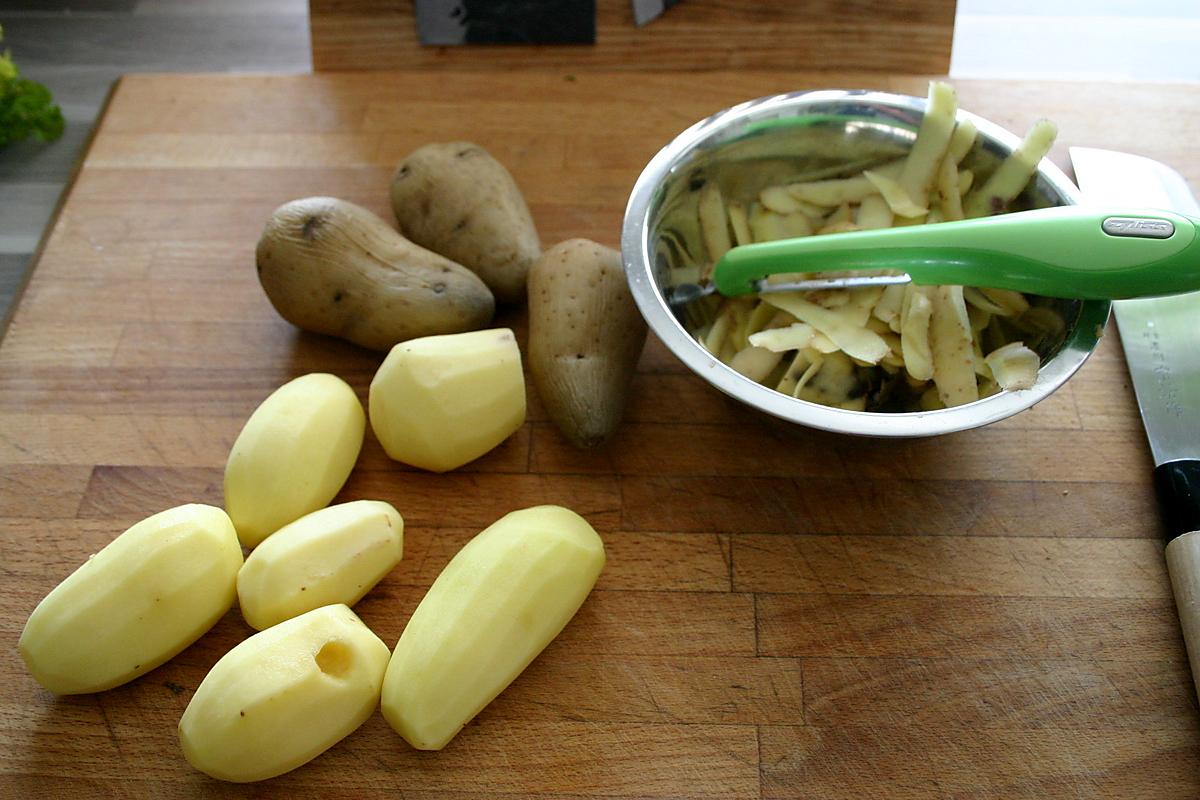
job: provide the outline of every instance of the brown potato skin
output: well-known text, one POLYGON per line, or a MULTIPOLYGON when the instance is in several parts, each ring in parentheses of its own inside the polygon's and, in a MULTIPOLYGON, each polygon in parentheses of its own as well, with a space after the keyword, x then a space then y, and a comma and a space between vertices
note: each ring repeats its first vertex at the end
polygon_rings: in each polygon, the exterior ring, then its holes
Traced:
POLYGON ((400 229, 407 238, 464 266, 479 275, 501 303, 519 303, 525 299, 526 272, 542 250, 529 208, 510 173, 482 147, 469 142, 432 143, 416 150, 400 163, 391 182, 391 201, 400 229))
POLYGON ((285 320, 306 330, 342 338, 369 349, 387 351, 398 342, 427 335, 455 333, 487 327, 493 316, 495 303, 492 294, 474 273, 443 257, 413 244, 364 207, 331 197, 309 197, 285 203, 272 213, 256 249, 257 275, 271 303, 285 320))
POLYGON ((593 448, 610 438, 621 421, 634 373, 648 330, 628 287, 619 252, 586 239, 571 239, 548 249, 531 267, 528 276, 529 328, 529 364, 531 377, 548 414, 566 438, 581 449, 593 448))

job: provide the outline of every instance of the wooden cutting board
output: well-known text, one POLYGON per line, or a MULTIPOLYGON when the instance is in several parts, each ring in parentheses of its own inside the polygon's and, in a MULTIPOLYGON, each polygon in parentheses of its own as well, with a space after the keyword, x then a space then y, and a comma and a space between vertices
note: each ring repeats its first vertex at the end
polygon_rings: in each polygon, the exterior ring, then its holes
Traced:
MULTIPOLYGON (((289 199, 321 193, 349 199, 386 216, 389 172, 404 155, 429 140, 473 139, 497 155, 523 187, 545 243, 582 235, 616 247, 624 202, 643 164, 678 131, 722 106, 779 90, 863 86, 924 95, 927 79, 840 74, 491 74, 134 76, 121 80, 0 349, 0 797, 339 797, 940 798, 1194 798, 1200 795, 1200 722, 1165 572, 1146 446, 1114 329, 1078 376, 1037 408, 986 429, 920 441, 868 441, 770 425, 691 375, 654 339, 646 345, 624 427, 605 449, 581 454, 563 442, 530 389, 528 423, 493 453, 449 475, 424 474, 389 461, 371 435, 341 497, 389 500, 406 518, 405 561, 355 609, 390 646, 439 569, 469 537, 511 509, 556 502, 582 512, 603 535, 610 559, 597 588, 573 622, 527 671, 441 753, 414 752, 378 716, 311 764, 257 788, 220 784, 190 769, 177 746, 175 724, 209 666, 251 632, 235 610, 178 658, 128 685, 97 695, 56 699, 32 681, 15 650, 27 614, 58 581, 134 521, 180 502, 221 503, 222 464, 245 418, 274 387, 306 371, 336 372, 364 394, 381 356, 294 329, 275 314, 256 283, 252 250, 270 210, 289 199)), ((957 82, 962 106, 1019 132, 1043 115, 1060 123, 1059 163, 1069 144, 1132 150, 1171 163, 1200 186, 1200 87, 957 82)), ((500 314, 524 342, 523 311, 500 314)))

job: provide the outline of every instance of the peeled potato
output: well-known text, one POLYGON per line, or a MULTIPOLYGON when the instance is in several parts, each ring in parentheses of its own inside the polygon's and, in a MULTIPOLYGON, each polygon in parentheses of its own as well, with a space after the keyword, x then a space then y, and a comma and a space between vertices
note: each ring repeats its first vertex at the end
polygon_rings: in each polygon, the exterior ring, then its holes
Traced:
POLYGON ((580 515, 559 506, 539 506, 510 513, 473 538, 448 564, 414 612, 399 641, 387 669, 382 696, 382 712, 389 723, 412 747, 437 751, 515 679, 570 621, 593 587, 605 562, 603 543, 593 528, 580 515))
POLYGON ((384 449, 392 459, 431 471, 444 472, 466 464, 493 449, 523 424, 526 411, 526 395, 519 350, 511 329, 494 329, 474 332, 417 339, 395 345, 371 382, 369 401, 370 424, 384 449))
POLYGON ((233 525, 222 509, 193 503, 166 510, 135 524, 94 555, 46 596, 30 615, 17 646, 31 674, 45 688, 57 694, 77 694, 102 691, 125 683, 166 662, 209 630, 233 605, 237 572, 242 564, 242 554, 233 525))
POLYGON ((351 387, 334 375, 317 373, 301 376, 277 389, 253 412, 235 441, 226 466, 224 478, 225 505, 243 545, 252 548, 281 527, 330 503, 346 481, 358 457, 365 429, 365 416, 360 402, 351 387))
POLYGON ((388 647, 345 605, 327 605, 277 625, 243 640, 216 663, 198 687, 179 722, 179 737, 186 758, 195 768, 215 778, 235 782, 250 782, 274 777, 310 761, 358 728, 375 710, 389 656, 388 647))
POLYGON ((360 599, 401 560, 403 545, 403 519, 387 502, 360 500, 321 509, 286 525, 259 545, 247 559, 237 577, 238 596, 243 617, 250 626, 261 630, 319 607, 340 602, 350 607, 360 599))

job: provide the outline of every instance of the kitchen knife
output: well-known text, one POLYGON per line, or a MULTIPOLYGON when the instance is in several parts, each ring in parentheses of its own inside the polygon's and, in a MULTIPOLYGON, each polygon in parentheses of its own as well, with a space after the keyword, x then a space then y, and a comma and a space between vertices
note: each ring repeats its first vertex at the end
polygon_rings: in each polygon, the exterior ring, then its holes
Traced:
POLYGON ((639 27, 647 24, 663 14, 666 9, 676 4, 680 0, 631 0, 635 23, 639 27))
MULTIPOLYGON (((1154 480, 1166 526, 1166 559, 1194 681, 1200 694, 1200 291, 1168 297, 1117 301, 1112 304, 1155 465, 1154 480)), ((1200 215, 1200 206, 1179 173, 1154 160, 1122 153, 1088 148, 1069 149, 1076 177, 1086 204, 1117 203, 1200 215)))

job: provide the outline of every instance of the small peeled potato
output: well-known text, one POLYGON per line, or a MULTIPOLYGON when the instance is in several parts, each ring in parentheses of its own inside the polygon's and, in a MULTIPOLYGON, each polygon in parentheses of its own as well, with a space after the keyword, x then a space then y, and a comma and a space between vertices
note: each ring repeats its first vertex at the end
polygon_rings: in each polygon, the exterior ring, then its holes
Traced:
POLYGON ((224 478, 225 505, 243 545, 253 548, 281 527, 330 503, 345 482, 357 459, 363 440, 366 419, 360 402, 351 387, 335 375, 316 373, 298 377, 275 391, 253 412, 235 441, 226 466, 224 478))
POLYGON ((215 778, 239 783, 268 779, 305 764, 357 729, 375 711, 389 657, 388 647, 345 605, 323 606, 254 635, 237 645, 215 664, 195 692, 177 725, 185 757, 195 768, 215 778))
POLYGON ((382 711, 389 724, 414 748, 438 751, 523 671, 569 622, 589 594, 606 562, 603 544, 595 530, 578 514, 560 506, 539 506, 510 513, 473 538, 446 566, 412 615, 398 643, 387 670, 382 695, 382 711))
POLYGON ((319 607, 339 603, 351 606, 359 600, 401 560, 403 545, 403 519, 389 503, 379 501, 359 500, 321 509, 284 526, 253 551, 236 577, 242 616, 251 627, 262 630, 319 607))
POLYGON ((493 449, 523 424, 526 412, 526 396, 519 349, 511 329, 495 329, 425 338, 400 343, 391 350, 370 385, 369 408, 371 426, 384 449, 392 459, 434 472, 444 472, 466 464, 493 449))
POLYGON ((47 595, 31 614, 17 646, 31 674, 45 688, 59 695, 99 692, 125 683, 166 662, 204 634, 230 609, 234 601, 236 575, 242 564, 242 554, 232 522, 220 508, 192 503, 163 511, 135 524, 93 556, 47 595))

